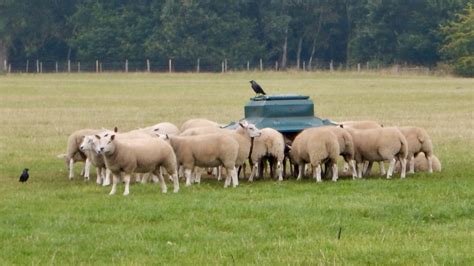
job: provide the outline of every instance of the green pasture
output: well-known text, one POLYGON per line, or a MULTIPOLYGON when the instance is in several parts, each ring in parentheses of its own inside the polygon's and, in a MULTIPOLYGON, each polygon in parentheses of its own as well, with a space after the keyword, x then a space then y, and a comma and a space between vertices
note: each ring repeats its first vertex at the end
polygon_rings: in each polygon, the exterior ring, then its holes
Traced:
POLYGON ((0 265, 38 265, 119 264, 128 265, 159 264, 200 265, 375 264, 409 265, 428 264, 474 265, 474 233, 474 80, 449 77, 355 73, 240 72, 223 74, 86 74, 0 75, 0 265), (327 181, 320 184, 308 179, 298 182, 293 178, 281 182, 265 179, 250 184, 243 179, 237 188, 223 189, 223 183, 205 178, 200 186, 185 187, 182 181, 180 193, 161 194, 158 184, 132 185, 128 197, 122 196, 123 184, 115 196, 108 196, 110 188, 97 186, 93 181, 86 183, 79 176, 81 162, 75 165, 76 178, 69 182, 64 162, 55 156, 65 152, 67 135, 80 128, 110 128, 117 126, 123 131, 167 121, 179 125, 189 118, 204 117, 223 123, 243 118, 243 106, 253 94, 249 81, 256 79, 269 94, 294 93, 312 96, 317 116, 334 120, 376 120, 387 126, 410 125, 424 127, 433 138, 435 154, 442 160, 442 173, 416 173, 401 181, 397 173, 391 181, 375 175, 361 180, 341 179, 336 183, 327 181), (21 185, 17 179, 25 167, 30 168, 30 181, 21 185))

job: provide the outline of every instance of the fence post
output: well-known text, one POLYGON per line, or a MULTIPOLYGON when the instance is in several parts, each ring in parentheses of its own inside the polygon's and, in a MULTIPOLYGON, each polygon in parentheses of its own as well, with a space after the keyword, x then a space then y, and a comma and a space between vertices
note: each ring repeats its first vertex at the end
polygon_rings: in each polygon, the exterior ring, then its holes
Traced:
POLYGON ((81 71, 81 65, 79 60, 78 65, 78 73, 82 72, 81 71))
POLYGON ((39 60, 36 60, 36 73, 39 73, 39 60))
POLYGON ((224 63, 222 60, 221 65, 221 72, 224 73, 224 63))
POLYGON ((9 63, 8 66, 8 72, 10 75, 11 71, 11 63, 9 63))
POLYGON ((369 61, 366 62, 366 68, 368 72, 369 69, 369 61))
POLYGON ((260 71, 263 71, 263 63, 261 57, 260 60, 260 71))
POLYGON ((96 73, 99 73, 99 62, 100 61, 96 60, 96 73))
POLYGON ((359 62, 357 65, 357 72, 360 72, 361 70, 361 66, 359 62))
POLYGON ((225 65, 225 72, 229 71, 228 70, 227 58, 224 59, 225 65))
POLYGON ((247 61, 247 71, 249 71, 249 65, 250 67, 249 61, 247 61))
POLYGON ((40 73, 43 73, 43 65, 41 61, 40 64, 40 73))
POLYGON ((59 62, 55 61, 55 73, 58 73, 58 63, 59 62))
POLYGON ((198 58, 197 61, 197 68, 196 69, 197 73, 200 73, 200 58, 198 58))
POLYGON ((99 64, 99 72, 103 72, 103 65, 101 61, 99 64))
POLYGON ((303 63, 303 71, 306 71, 306 64, 304 60, 303 63))
POLYGON ((69 74, 71 71, 71 62, 72 61, 68 60, 68 63, 67 70, 69 74))
POLYGON ((278 61, 275 61, 275 71, 278 71, 278 61))
POLYGON ((3 68, 5 71, 8 71, 7 65, 7 61, 5 58, 3 68))
POLYGON ((169 63, 168 61, 169 65, 169 73, 173 72, 172 71, 172 59, 169 59, 169 63))
POLYGON ((333 60, 331 60, 330 63, 330 71, 333 72, 334 70, 333 64, 333 60))
POLYGON ((149 74, 150 70, 150 60, 148 59, 146 60, 147 66, 147 71, 149 74))
POLYGON ((26 63, 26 73, 28 73, 29 69, 29 60, 27 60, 26 63))
POLYGON ((128 59, 126 59, 125 62, 125 72, 128 73, 128 59))

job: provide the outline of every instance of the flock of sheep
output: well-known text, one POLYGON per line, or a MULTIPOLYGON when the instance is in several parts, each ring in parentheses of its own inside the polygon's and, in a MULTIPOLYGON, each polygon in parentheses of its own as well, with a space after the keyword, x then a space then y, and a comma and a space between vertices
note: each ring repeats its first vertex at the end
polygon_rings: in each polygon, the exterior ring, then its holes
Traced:
POLYGON ((173 183, 173 192, 179 192, 179 177, 184 176, 186 186, 200 182, 203 170, 216 176, 219 181, 225 174, 224 187, 238 186, 239 176, 246 178, 246 162, 248 161, 252 169, 248 180, 252 182, 255 176, 261 176, 268 162, 271 176, 277 175, 279 182, 287 175, 286 166, 292 164, 290 175, 297 176, 297 181, 312 171, 312 177, 321 183, 323 176, 331 176, 333 181, 337 181, 339 175, 337 160, 341 155, 345 162, 343 172, 348 173, 355 179, 370 173, 373 162, 379 162, 381 174, 389 178, 397 171, 401 171, 401 178, 405 178, 407 167, 410 174, 416 171, 441 171, 440 161, 433 155, 431 139, 424 129, 417 127, 384 127, 374 121, 356 121, 335 123, 336 125, 305 129, 291 141, 272 128, 260 129, 244 120, 239 121, 235 129, 222 128, 220 124, 206 119, 192 119, 185 122, 180 129, 171 123, 165 122, 123 133, 116 130, 102 130, 84 129, 76 131, 69 136, 67 146, 67 154, 63 155, 69 171, 69 180, 74 177, 73 164, 78 161, 84 161, 85 165, 81 174, 89 181, 91 164, 97 168, 97 184, 105 186, 110 185, 113 176, 111 195, 115 194, 121 177, 125 184, 124 195, 128 195, 132 175, 137 182, 146 183, 150 177, 156 182, 160 182, 162 193, 168 192, 163 174, 167 174, 173 183), (389 168, 385 174, 384 162, 389 162, 389 168))

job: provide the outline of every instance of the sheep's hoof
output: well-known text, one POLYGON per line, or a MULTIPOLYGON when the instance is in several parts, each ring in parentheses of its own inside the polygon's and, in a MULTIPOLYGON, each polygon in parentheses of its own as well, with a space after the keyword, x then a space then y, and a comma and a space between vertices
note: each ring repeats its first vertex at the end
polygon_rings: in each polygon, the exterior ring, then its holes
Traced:
POLYGON ((124 191, 123 196, 128 196, 129 194, 129 192, 125 192, 124 191))
POLYGON ((185 185, 186 187, 190 187, 192 185, 190 183, 186 183, 185 185))
POLYGON ((174 188, 173 193, 178 193, 179 191, 179 189, 175 189, 174 188))
POLYGON ((115 192, 111 192, 110 191, 109 196, 111 196, 115 195, 115 192))

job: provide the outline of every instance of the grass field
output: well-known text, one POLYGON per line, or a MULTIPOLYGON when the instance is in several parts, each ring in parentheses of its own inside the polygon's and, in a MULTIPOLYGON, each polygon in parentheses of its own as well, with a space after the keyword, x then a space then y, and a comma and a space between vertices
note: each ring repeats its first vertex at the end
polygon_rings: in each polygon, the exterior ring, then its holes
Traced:
POLYGON ((257 264, 439 264, 474 265, 474 185, 473 181, 474 135, 474 80, 445 77, 337 73, 243 73, 224 74, 74 74, 16 75, 0 76, 0 264, 55 264, 59 265, 96 264, 257 264), (78 179, 80 164, 76 164, 76 179, 69 182, 64 163, 55 156, 65 152, 67 135, 77 129, 118 126, 123 131, 164 121, 180 124, 188 118, 204 117, 224 123, 242 118, 244 104, 253 95, 248 82, 251 78, 257 80, 269 94, 294 93, 309 95, 314 100, 316 115, 337 121, 371 119, 380 121, 385 125, 414 125, 426 128, 432 137, 436 153, 443 165, 443 172, 431 174, 417 173, 402 181, 397 174, 391 181, 376 176, 355 181, 346 179, 318 184, 308 179, 298 182, 293 179, 280 182, 265 180, 250 184, 244 181, 236 189, 223 189, 223 183, 210 180, 189 188, 182 185, 179 194, 161 194, 157 185, 133 185, 129 196, 108 196, 109 189, 78 179), (30 168, 30 181, 24 185, 17 182, 24 166, 30 168), (337 239, 338 228, 342 228, 341 239, 337 239))

